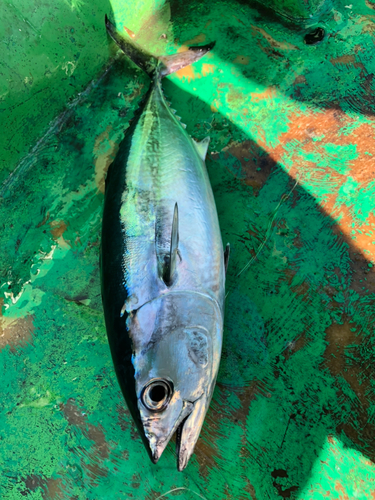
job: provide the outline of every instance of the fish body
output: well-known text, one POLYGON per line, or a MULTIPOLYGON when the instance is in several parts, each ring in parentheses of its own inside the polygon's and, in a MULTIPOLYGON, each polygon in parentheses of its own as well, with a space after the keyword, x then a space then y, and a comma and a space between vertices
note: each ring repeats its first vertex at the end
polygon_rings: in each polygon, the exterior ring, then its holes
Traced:
MULTIPOLYGON (((128 129, 107 175, 102 229, 101 260, 102 295, 107 333, 118 380, 128 406, 143 435, 153 461, 157 462, 171 437, 177 431, 178 469, 182 470, 187 464, 199 435, 212 395, 219 366, 222 341, 225 288, 225 261, 216 207, 204 160, 208 145, 208 140, 197 143, 190 137, 168 104, 163 94, 160 73, 154 74, 148 94, 128 129)), ((162 68, 169 68, 164 61, 162 68)))

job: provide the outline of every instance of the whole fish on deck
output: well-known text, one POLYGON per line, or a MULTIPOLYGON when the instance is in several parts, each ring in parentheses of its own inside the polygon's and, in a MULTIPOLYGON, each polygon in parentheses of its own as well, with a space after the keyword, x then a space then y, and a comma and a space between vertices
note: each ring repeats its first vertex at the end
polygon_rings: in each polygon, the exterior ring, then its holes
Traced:
POLYGON ((215 203, 204 161, 210 139, 197 143, 191 139, 165 100, 161 86, 161 78, 197 60, 211 49, 212 45, 196 48, 171 56, 156 58, 144 52, 131 41, 123 38, 106 17, 107 30, 122 50, 151 77, 151 85, 143 104, 134 118, 107 175, 103 219, 101 251, 102 294, 107 333, 118 380, 128 406, 149 450, 153 463, 157 462, 173 434, 177 431, 178 470, 184 470, 194 450, 213 392, 221 354, 225 289, 225 270, 229 252, 229 245, 224 255, 215 203))

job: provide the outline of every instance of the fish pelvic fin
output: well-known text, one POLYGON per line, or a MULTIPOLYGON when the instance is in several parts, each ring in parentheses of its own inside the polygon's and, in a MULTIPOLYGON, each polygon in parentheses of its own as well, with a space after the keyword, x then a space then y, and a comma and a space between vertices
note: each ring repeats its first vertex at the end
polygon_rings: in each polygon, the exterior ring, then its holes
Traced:
POLYGON ((183 52, 167 56, 156 57, 143 49, 128 36, 125 36, 119 33, 116 28, 111 22, 106 15, 105 18, 105 24, 108 33, 115 42, 124 53, 128 57, 138 66, 148 74, 152 78, 156 77, 160 79, 181 69, 193 63, 202 57, 214 47, 215 42, 199 47, 194 46, 183 52))
POLYGON ((162 278, 165 284, 168 286, 172 283, 174 275, 176 271, 177 263, 178 248, 179 238, 179 224, 178 209, 178 205, 176 202, 175 204, 172 225, 171 235, 170 250, 169 255, 166 255, 163 269, 163 273, 162 278))

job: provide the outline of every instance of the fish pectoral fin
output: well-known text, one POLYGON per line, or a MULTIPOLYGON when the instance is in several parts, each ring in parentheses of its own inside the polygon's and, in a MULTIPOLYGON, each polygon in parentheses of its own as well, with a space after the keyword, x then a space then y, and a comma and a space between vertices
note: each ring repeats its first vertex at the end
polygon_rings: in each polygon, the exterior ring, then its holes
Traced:
POLYGON ((206 157, 208 148, 210 141, 210 137, 207 137, 202 140, 203 141, 198 142, 193 139, 193 142, 196 149, 201 159, 204 161, 206 157))
POLYGON ((224 253, 224 263, 225 273, 227 273, 228 263, 229 263, 230 251, 230 245, 231 244, 227 243, 224 253))
POLYGON ((170 250, 169 255, 166 254, 163 269, 163 273, 162 277, 165 284, 168 286, 172 283, 173 277, 175 273, 177 265, 178 246, 179 240, 179 225, 178 206, 177 201, 175 204, 173 216, 171 235, 170 250))

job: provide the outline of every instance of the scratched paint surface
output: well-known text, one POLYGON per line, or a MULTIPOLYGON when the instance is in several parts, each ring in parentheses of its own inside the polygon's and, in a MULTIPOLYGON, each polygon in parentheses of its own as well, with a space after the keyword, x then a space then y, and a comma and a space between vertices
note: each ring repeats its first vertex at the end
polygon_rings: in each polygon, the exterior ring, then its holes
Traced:
MULTIPOLYGON (((366 499, 375 497, 375 428, 374 363, 375 162, 373 85, 375 13, 371 2, 333 2, 333 8, 314 21, 331 35, 317 46, 306 46, 303 39, 313 22, 292 28, 279 17, 267 17, 244 3, 226 2, 194 3, 174 2, 151 17, 126 23, 124 8, 112 3, 115 21, 135 31, 139 42, 158 51, 172 52, 181 46, 217 40, 210 56, 164 81, 165 91, 195 139, 211 136, 207 165, 216 199, 224 243, 231 242, 223 355, 217 386, 196 450, 185 472, 177 473, 172 442, 157 465, 151 464, 118 390, 108 349, 101 306, 98 260, 105 171, 114 157, 124 131, 148 85, 147 78, 131 64, 118 58, 103 78, 85 93, 50 130, 1 189, 0 212, 2 315, 0 319, 0 358, 2 378, 0 405, 0 497, 6 499, 156 499, 171 490, 164 498, 247 499, 366 499)), ((109 43, 102 28, 100 44, 109 43)))

